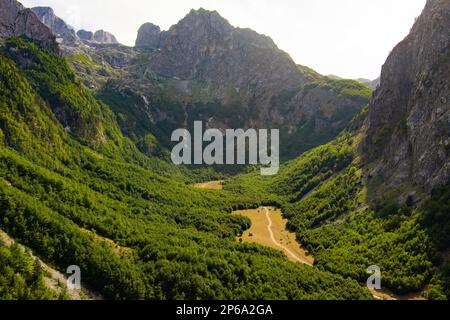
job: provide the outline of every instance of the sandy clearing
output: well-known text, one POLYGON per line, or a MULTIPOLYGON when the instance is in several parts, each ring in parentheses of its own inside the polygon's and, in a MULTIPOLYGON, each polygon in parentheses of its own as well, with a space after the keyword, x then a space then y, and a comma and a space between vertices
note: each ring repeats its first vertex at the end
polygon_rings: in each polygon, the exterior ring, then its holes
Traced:
POLYGON ((217 181, 212 181, 201 183, 195 184, 194 187, 198 189, 211 190, 223 190, 224 185, 224 181, 223 180, 219 180, 217 181))
POLYGON ((314 262, 313 258, 301 244, 296 239, 296 234, 286 229, 287 224, 287 220, 283 218, 282 214, 280 210, 272 207, 262 207, 257 209, 236 211, 232 214, 248 217, 252 222, 251 228, 244 233, 241 238, 244 242, 260 244, 269 247, 279 250, 284 252, 290 261, 305 264, 309 266, 313 266, 314 262))

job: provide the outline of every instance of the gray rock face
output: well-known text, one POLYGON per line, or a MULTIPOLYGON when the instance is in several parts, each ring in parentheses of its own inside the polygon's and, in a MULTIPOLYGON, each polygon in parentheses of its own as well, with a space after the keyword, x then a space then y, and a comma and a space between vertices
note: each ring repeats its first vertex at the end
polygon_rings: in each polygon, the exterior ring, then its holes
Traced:
POLYGON ((298 84, 303 78, 296 65, 288 55, 277 48, 271 39, 248 29, 233 28, 228 22, 217 13, 201 9, 197 11, 192 10, 187 16, 169 30, 162 33, 159 46, 160 51, 152 57, 152 65, 155 71, 163 75, 185 79, 192 79, 232 84, 236 87, 245 87, 249 85, 260 88, 272 85, 290 87, 294 82, 298 84))
POLYGON ((87 41, 92 41, 94 40, 94 36, 93 32, 84 30, 80 30, 77 32, 77 36, 82 40, 87 41))
POLYGON ((382 70, 381 83, 375 94, 369 110, 367 137, 362 148, 368 160, 378 164, 374 174, 380 177, 389 185, 396 186, 406 183, 416 184, 428 190, 445 185, 450 182, 450 90, 449 86, 450 72, 450 0, 428 0, 422 15, 417 20, 408 37, 393 50, 382 70))
POLYGON ((159 46, 160 41, 161 31, 160 27, 155 25, 151 23, 147 23, 143 25, 139 28, 138 34, 135 46, 138 48, 147 49, 151 49, 153 50, 158 48, 159 46))
POLYGON ((185 80, 192 80, 210 82, 220 85, 241 89, 250 90, 255 97, 253 103, 259 107, 259 123, 266 122, 270 116, 271 98, 286 90, 301 86, 305 82, 306 78, 288 54, 278 49, 272 40, 251 30, 235 28, 216 12, 201 9, 197 11, 193 10, 183 19, 167 31, 161 33, 159 49, 152 54, 149 61, 153 72, 165 76, 185 80))
POLYGON ((15 0, 0 0, 0 40, 6 39, 13 36, 20 36, 24 35, 36 41, 46 49, 54 52, 58 52, 58 47, 55 38, 50 29, 41 22, 32 10, 24 8, 20 3, 15 0))
POLYGON ((57 38, 58 42, 59 42, 65 45, 75 45, 79 41, 77 36, 73 28, 66 24, 63 20, 56 16, 52 8, 48 7, 35 7, 31 9, 37 15, 41 22, 51 29, 53 33, 57 38))
POLYGON ((102 30, 99 30, 94 33, 94 35, 93 40, 98 43, 103 44, 118 44, 118 42, 114 35, 106 31, 102 30))
MULTIPOLYGON (((109 84, 111 90, 126 94, 131 91, 138 97, 145 96, 157 101, 149 108, 145 102, 136 107, 142 114, 135 122, 149 121, 145 126, 167 130, 168 125, 179 128, 191 123, 192 119, 205 121, 207 127, 224 129, 233 128, 280 128, 283 159, 291 158, 310 148, 334 138, 349 122, 354 115, 367 104, 367 95, 362 99, 341 95, 338 86, 330 85, 331 80, 316 73, 311 69, 296 65, 289 55, 278 48, 272 39, 249 29, 235 28, 216 11, 194 10, 167 31, 159 32, 159 28, 150 24, 141 27, 136 44, 139 49, 151 48, 142 52, 132 68, 127 69, 127 75, 118 81, 109 84), (173 112, 175 105, 178 112, 173 112)), ((134 126, 129 122, 128 127, 134 126)))

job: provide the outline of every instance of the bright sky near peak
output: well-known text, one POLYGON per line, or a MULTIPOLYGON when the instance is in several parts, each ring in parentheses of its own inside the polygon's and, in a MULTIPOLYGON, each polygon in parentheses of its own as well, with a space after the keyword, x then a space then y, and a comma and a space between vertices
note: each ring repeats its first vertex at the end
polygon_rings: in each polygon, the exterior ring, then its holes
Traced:
POLYGON ((146 22, 151 22, 158 25, 165 30, 185 16, 192 9, 204 8, 217 11, 234 26, 250 28, 260 33, 270 36, 277 44, 279 48, 289 53, 296 63, 308 66, 325 75, 335 75, 347 78, 363 78, 374 79, 378 77, 382 66, 392 48, 406 36, 425 5, 427 0, 240 0, 102 0, 18 0, 27 7, 40 6, 51 6, 58 16, 77 29, 95 30, 102 29, 109 31, 115 35, 122 44, 133 45, 140 25, 146 22))

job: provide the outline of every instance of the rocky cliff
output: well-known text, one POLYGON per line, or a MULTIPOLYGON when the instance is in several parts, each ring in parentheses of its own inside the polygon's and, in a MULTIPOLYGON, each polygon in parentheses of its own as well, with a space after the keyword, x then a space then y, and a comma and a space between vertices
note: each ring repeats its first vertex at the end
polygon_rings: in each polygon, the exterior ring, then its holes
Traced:
POLYGON ((73 28, 66 24, 63 20, 56 16, 52 8, 48 7, 35 7, 31 9, 45 25, 50 28, 56 37, 58 42, 64 45, 76 45, 79 41, 79 40, 73 28))
POLYGON ((0 40, 3 40, 13 36, 21 36, 23 35, 36 41, 45 48, 51 51, 58 52, 58 47, 53 34, 38 18, 32 10, 24 8, 20 3, 15 0, 0 0, 0 40))
POLYGON ((119 43, 113 34, 103 30, 99 30, 94 33, 93 40, 98 43, 103 44, 117 44, 119 43))
POLYGON ((77 35, 81 40, 88 41, 93 41, 94 37, 94 33, 90 31, 83 30, 79 30, 77 33, 77 35))
POLYGON ((450 72, 450 0, 428 0, 422 15, 418 18, 410 33, 392 52, 382 70, 381 83, 375 93, 369 109, 367 137, 364 142, 363 149, 367 162, 372 163, 370 177, 390 187, 397 187, 403 184, 416 185, 428 191, 446 184, 450 181, 450 90, 449 86, 450 72))
POLYGON ((152 49, 156 49, 160 47, 159 46, 161 35, 161 31, 160 27, 155 25, 151 23, 147 23, 143 25, 139 28, 138 34, 135 46, 138 48, 152 49))
POLYGON ((75 53, 74 48, 79 48, 80 50, 83 46, 82 41, 92 42, 98 44, 119 44, 115 36, 109 32, 103 30, 99 30, 94 33, 94 32, 84 30, 80 30, 77 32, 62 19, 57 16, 52 8, 48 7, 34 7, 32 10, 43 24, 45 24, 52 32, 64 49, 65 53, 75 53))
POLYGON ((249 29, 235 28, 217 12, 201 9, 192 11, 167 31, 160 32, 160 28, 152 24, 145 24, 140 28, 136 42, 136 49, 144 52, 136 63, 139 67, 129 69, 130 75, 110 89, 122 92, 133 91, 136 96, 146 98, 141 100, 142 117, 137 121, 149 121, 149 127, 160 124, 166 126, 169 121, 174 127, 191 123, 193 119, 206 121, 208 126, 223 129, 232 127, 259 128, 277 127, 281 129, 282 145, 288 149, 283 152, 286 158, 296 155, 317 144, 325 142, 340 132, 357 112, 367 104, 370 90, 357 82, 332 80, 294 62, 288 54, 278 48, 272 39, 249 29), (176 114, 162 106, 161 99, 167 104, 181 108, 176 114), (161 81, 166 81, 165 90, 161 92, 161 81), (149 106, 146 102, 154 100, 156 105, 149 106), (155 79, 159 84, 150 85, 155 79), (155 99, 155 95, 164 96, 155 99), (172 93, 167 95, 164 91, 172 93))
POLYGON ((160 35, 159 51, 152 56, 150 63, 156 72, 166 76, 205 81, 210 81, 221 84, 230 84, 238 88, 254 87, 258 94, 263 94, 263 90, 276 87, 283 87, 287 89, 302 83, 305 77, 299 70, 288 54, 279 50, 273 41, 269 38, 247 29, 234 28, 216 12, 201 9, 197 11, 193 10, 183 19, 179 23, 160 35))

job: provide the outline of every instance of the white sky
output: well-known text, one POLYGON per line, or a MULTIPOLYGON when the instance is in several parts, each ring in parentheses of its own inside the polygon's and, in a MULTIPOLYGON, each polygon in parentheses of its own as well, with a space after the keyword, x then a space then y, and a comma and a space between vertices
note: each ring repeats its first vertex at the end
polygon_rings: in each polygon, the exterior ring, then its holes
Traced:
POLYGON ((382 66, 392 48, 406 36, 425 4, 426 0, 161 0, 18 0, 28 7, 38 6, 51 6, 59 16, 77 29, 83 28, 92 31, 103 29, 112 32, 122 44, 134 45, 138 28, 145 22, 151 22, 158 25, 164 30, 176 23, 192 9, 204 8, 217 11, 235 26, 251 28, 258 32, 272 37, 279 47, 290 54, 297 63, 308 66, 325 75, 332 74, 347 78, 365 78, 374 79, 378 77, 382 66))

